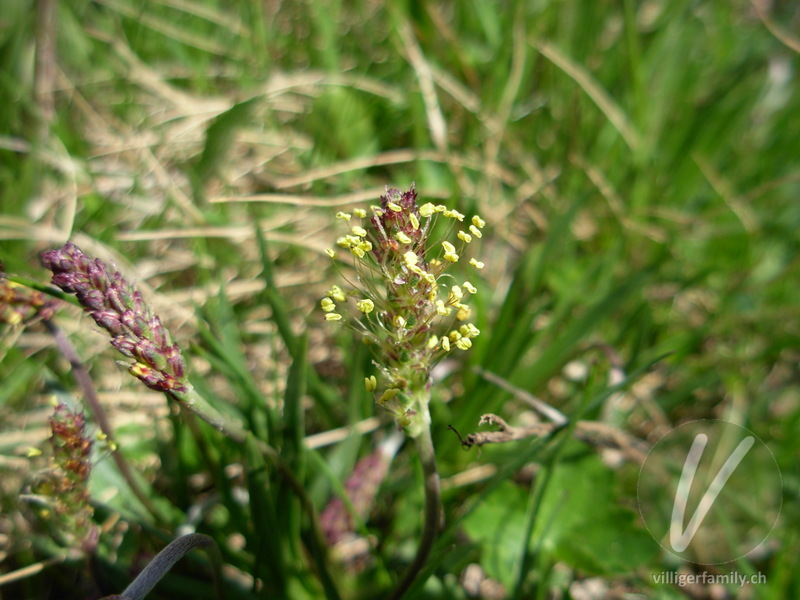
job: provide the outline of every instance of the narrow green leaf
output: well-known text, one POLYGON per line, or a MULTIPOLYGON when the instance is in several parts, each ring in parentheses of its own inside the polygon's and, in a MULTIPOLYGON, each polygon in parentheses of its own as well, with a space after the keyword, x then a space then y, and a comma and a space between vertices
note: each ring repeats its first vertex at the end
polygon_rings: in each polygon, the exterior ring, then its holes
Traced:
POLYGON ((253 576, 264 580, 266 589, 274 590, 274 597, 285 597, 287 583, 285 575, 286 569, 280 536, 284 530, 272 495, 268 469, 256 439, 248 434, 245 445, 247 470, 247 481, 249 496, 249 503, 253 527, 249 534, 248 543, 254 555, 253 576))

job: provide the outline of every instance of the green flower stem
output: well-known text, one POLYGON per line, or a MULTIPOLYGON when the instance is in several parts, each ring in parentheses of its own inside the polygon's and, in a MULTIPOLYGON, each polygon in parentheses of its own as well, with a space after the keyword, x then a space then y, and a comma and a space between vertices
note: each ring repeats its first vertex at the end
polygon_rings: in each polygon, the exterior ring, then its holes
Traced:
MULTIPOLYGON (((196 392, 193 388, 189 387, 187 390, 179 393, 175 392, 168 392, 168 395, 178 402, 181 407, 184 407, 196 415, 215 429, 239 444, 243 444, 247 437, 247 432, 242 428, 240 424, 233 419, 221 413, 196 392)), ((278 453, 274 449, 270 448, 264 453, 271 451, 276 454, 278 453)))
POLYGON ((425 500, 424 509, 424 524, 419 546, 414 560, 402 579, 390 596, 389 600, 398 600, 404 596, 424 567, 432 549, 439 530, 441 507, 441 490, 430 426, 431 421, 429 409, 430 392, 426 390, 424 398, 419 398, 418 404, 421 426, 414 438, 423 472, 425 500))

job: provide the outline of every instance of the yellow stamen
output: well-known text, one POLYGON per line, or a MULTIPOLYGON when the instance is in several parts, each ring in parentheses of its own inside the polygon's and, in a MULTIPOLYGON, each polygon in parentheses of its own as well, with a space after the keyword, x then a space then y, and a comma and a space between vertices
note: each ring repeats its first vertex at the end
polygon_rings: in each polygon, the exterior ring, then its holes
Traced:
POLYGON ((468 338, 462 337, 455 342, 456 347, 460 349, 465 351, 472 347, 472 341, 468 338))
POLYGON ((374 302, 370 299, 364 299, 357 302, 356 306, 359 311, 365 314, 371 313, 374 309, 374 302))
POLYGON ((400 390, 396 388, 390 388, 385 390, 381 397, 380 396, 379 402, 386 402, 391 400, 399 394, 400 390))
POLYGON ((420 207, 419 210, 420 216, 425 217, 429 217, 433 215, 436 207, 431 203, 429 202, 420 207))
POLYGON ((334 311, 336 307, 334 303, 330 297, 325 297, 320 302, 322 310, 326 312, 330 312, 334 311))
POLYGON ((346 297, 342 290, 338 285, 334 285, 326 294, 331 297, 336 301, 341 302, 346 302, 346 297))
POLYGON ((470 338, 475 338, 480 334, 480 330, 472 323, 467 323, 469 324, 462 325, 459 329, 463 337, 470 338))

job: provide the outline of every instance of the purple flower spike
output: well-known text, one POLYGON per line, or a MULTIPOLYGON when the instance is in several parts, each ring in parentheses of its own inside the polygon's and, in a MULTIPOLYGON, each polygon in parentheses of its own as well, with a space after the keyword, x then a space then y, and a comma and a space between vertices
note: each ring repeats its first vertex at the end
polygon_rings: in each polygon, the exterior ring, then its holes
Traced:
POLYGON ((111 344, 124 355, 135 360, 129 370, 149 387, 158 391, 165 391, 177 397, 189 390, 185 365, 177 345, 173 344, 168 332, 163 326, 160 319, 153 315, 140 293, 129 284, 120 273, 111 269, 101 259, 93 259, 81 251, 75 244, 69 242, 60 249, 48 251, 42 254, 43 264, 53 272, 52 283, 66 292, 76 294, 78 301, 97 324, 112 336, 111 344))

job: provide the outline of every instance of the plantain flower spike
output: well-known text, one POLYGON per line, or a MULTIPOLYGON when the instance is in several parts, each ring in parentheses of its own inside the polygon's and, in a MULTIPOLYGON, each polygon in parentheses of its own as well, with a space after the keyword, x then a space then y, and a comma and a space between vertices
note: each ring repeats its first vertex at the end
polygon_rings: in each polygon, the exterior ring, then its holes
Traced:
POLYGON ((327 321, 348 322, 365 337, 374 352, 380 372, 380 385, 367 384, 367 388, 410 437, 416 437, 428 424, 431 372, 435 364, 451 352, 466 351, 480 332, 472 323, 464 322, 473 314, 468 299, 478 291, 472 283, 456 279, 448 272, 474 244, 485 222, 478 216, 471 218, 472 227, 479 233, 465 234, 459 224, 465 219, 463 214, 432 203, 418 205, 414 185, 406 192, 388 188, 377 206, 373 206, 370 214, 363 210, 354 210, 346 222, 350 233, 337 239, 337 245, 349 251, 355 264, 358 285, 346 290, 334 285, 320 304, 327 321), (445 236, 453 239, 432 240, 434 223, 439 217, 451 221, 445 236), (460 337, 451 345, 448 334, 455 326, 460 337))
POLYGON ((51 519, 61 542, 67 546, 92 552, 97 544, 99 531, 93 522, 93 508, 90 502, 89 483, 91 468, 92 439, 88 434, 84 415, 69 408, 66 404, 59 402, 49 421, 51 436, 49 440, 53 453, 52 466, 33 487, 33 491, 47 499, 48 509, 41 512, 42 516, 51 519))
POLYGON ((178 346, 174 344, 159 317, 154 315, 145 302, 140 292, 131 286, 120 273, 111 269, 100 259, 92 258, 81 251, 75 244, 69 242, 61 248, 42 253, 43 264, 53 273, 52 284, 66 292, 76 294, 79 303, 98 325, 111 335, 111 344, 121 353, 134 361, 129 366, 129 371, 151 389, 168 393, 179 400, 190 388, 186 374, 186 366, 178 346))

